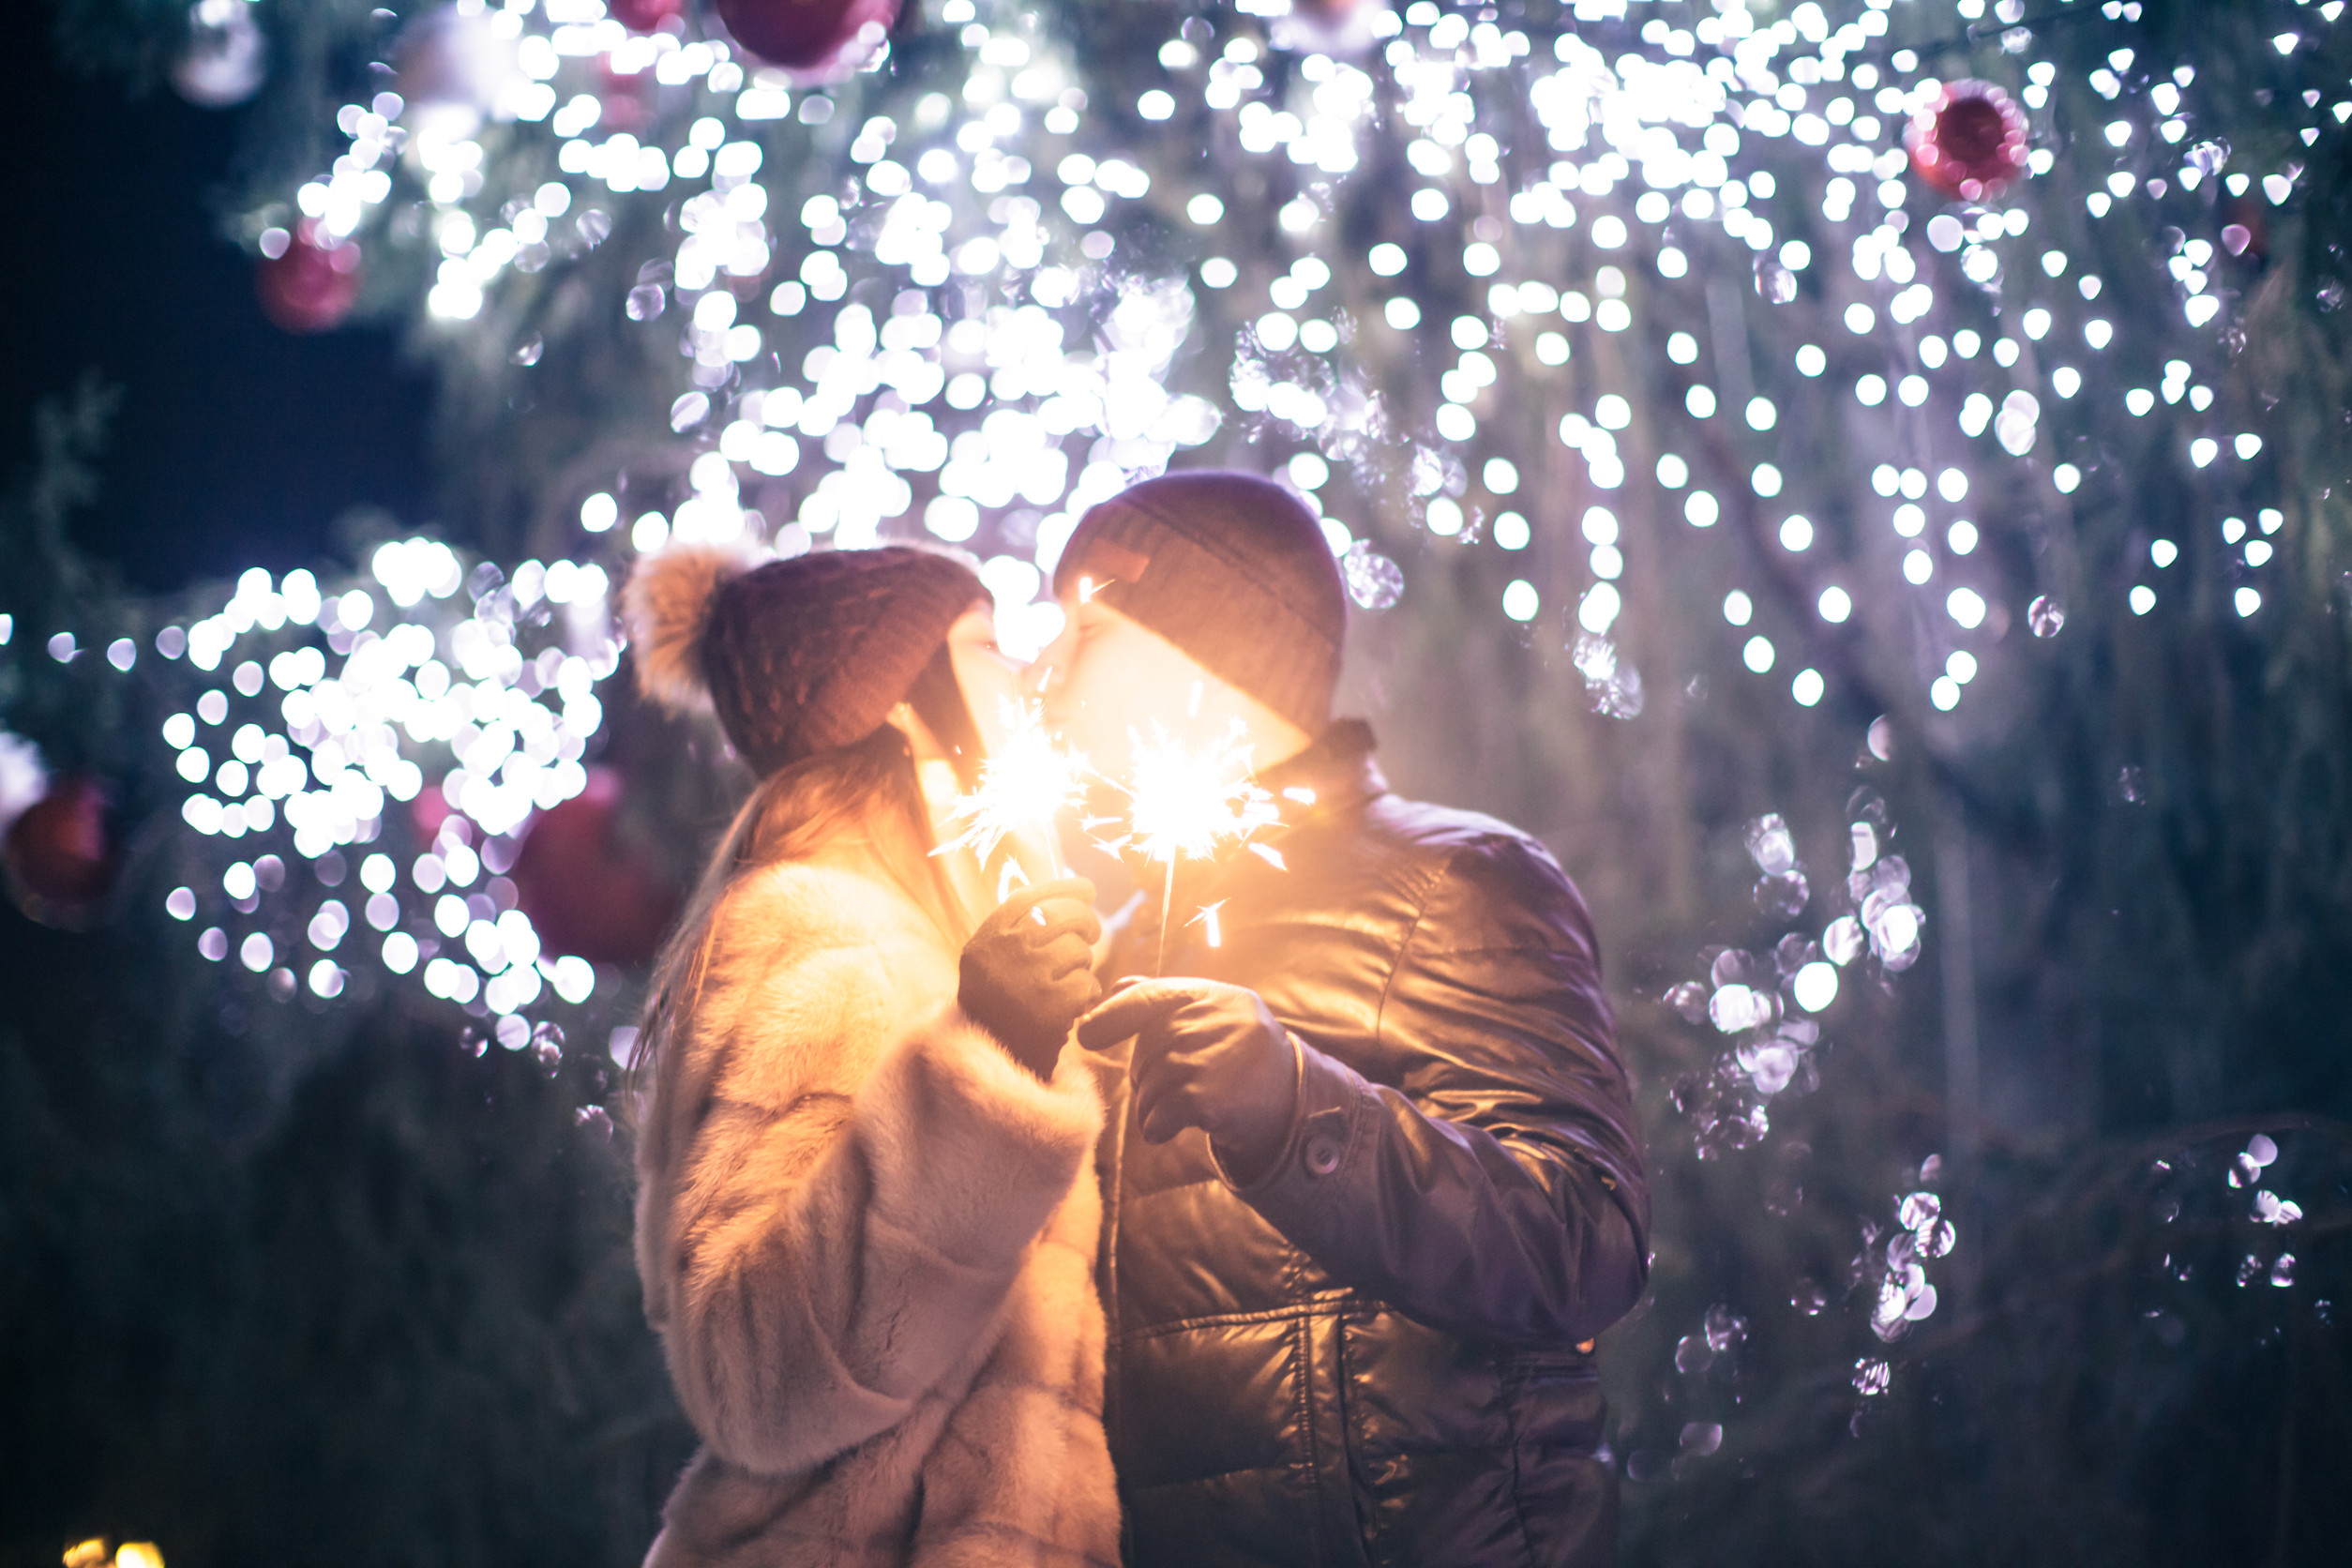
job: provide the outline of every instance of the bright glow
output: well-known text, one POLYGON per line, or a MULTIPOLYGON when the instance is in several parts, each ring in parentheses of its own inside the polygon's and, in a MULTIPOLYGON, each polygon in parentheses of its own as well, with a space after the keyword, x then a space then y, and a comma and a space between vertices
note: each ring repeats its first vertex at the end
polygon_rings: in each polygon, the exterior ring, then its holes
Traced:
POLYGON ((1835 966, 1825 960, 1816 959, 1802 966, 1791 982, 1791 994, 1800 1006, 1808 1012, 1818 1013, 1829 1007, 1838 995, 1839 980, 1835 966))
POLYGON ((1726 595, 1723 606, 1723 612, 1726 623, 1735 626, 1746 626, 1753 617, 1753 603, 1749 596, 1742 591, 1734 589, 1726 595))
POLYGON ((1952 620, 1964 628, 1972 629, 1982 624, 1987 612, 1986 601, 1974 590, 1963 587, 1952 590, 1947 597, 1947 611, 1952 620))
POLYGON ((1252 753, 1245 728, 1238 721, 1225 736, 1195 750, 1155 723, 1150 739, 1131 731, 1132 770, 1123 787, 1130 802, 1129 834, 1109 847, 1131 848, 1171 869, 1180 859, 1210 859, 1225 843, 1241 841, 1279 819, 1271 795, 1257 786, 1251 776, 1252 753))
POLYGON ((1503 590, 1501 604, 1504 613, 1512 620, 1523 623, 1532 620, 1540 606, 1539 593, 1532 584, 1525 580, 1514 580, 1503 590))
POLYGON ((1597 636, 1605 635, 1621 611, 1622 603, 1619 590, 1610 582, 1604 580, 1593 584, 1579 604, 1578 622, 1584 630, 1597 636))
MULTIPOLYGON (((1005 699, 1001 705, 1002 736, 982 762, 977 786, 950 807, 948 822, 962 824, 961 830, 941 844, 935 854, 966 848, 984 865, 990 861, 1006 835, 1032 833, 1054 858, 1055 820, 1082 799, 1088 769, 1084 757, 1055 743, 1044 731, 1041 707, 1033 702, 1017 703, 1005 699)), ((1061 873, 1057 856, 1053 870, 1061 873)))
POLYGON ((2153 589, 2144 584, 2133 586, 2128 596, 2128 603, 2134 615, 2146 615, 2153 609, 2157 597, 2153 589))
POLYGON ((1832 585, 1823 590, 1817 601, 1818 611, 1823 620, 1834 624, 1844 623, 1849 618, 1852 608, 1850 596, 1842 587, 1832 585))
POLYGON ((2234 604, 2238 613, 2242 617, 2251 617, 2261 606, 2261 596, 2258 591, 2251 586, 2241 586, 2235 591, 2234 604))
POLYGON ((1791 682, 1791 697, 1801 706, 1811 707, 1818 704, 1825 694, 1825 681, 1817 671, 1808 668, 1798 672, 1791 682))
POLYGON ((1802 552, 1809 549, 1814 541, 1815 532, 1810 520, 1802 515, 1793 515, 1784 520, 1779 531, 1779 539, 1783 548, 1793 552, 1802 552))
POLYGON ((1760 634, 1749 639, 1742 650, 1742 660, 1749 670, 1759 674, 1770 671, 1775 660, 1775 650, 1770 640, 1760 634))

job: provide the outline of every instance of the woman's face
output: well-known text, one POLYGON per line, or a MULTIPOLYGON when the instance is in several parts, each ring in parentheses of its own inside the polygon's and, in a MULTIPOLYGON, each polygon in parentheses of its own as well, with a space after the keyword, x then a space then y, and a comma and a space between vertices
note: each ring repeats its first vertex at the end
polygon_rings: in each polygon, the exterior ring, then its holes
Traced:
POLYGON ((985 749, 991 754, 1001 751, 1005 738, 1005 705, 1020 701, 1022 665, 1002 650, 998 642, 990 603, 977 600, 950 628, 947 639, 953 671, 985 749))

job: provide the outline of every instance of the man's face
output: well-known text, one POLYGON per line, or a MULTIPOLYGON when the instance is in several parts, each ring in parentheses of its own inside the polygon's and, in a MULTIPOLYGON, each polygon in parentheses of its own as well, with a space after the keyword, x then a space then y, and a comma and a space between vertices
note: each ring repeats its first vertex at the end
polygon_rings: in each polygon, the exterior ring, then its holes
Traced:
POLYGON ((1074 589, 1060 597, 1066 618, 1063 632, 1040 655, 1029 672, 1033 688, 1042 693, 1048 726, 1100 767, 1115 770, 1123 767, 1130 753, 1129 731, 1147 731, 1153 720, 1179 730, 1198 706, 1206 673, 1189 656, 1121 612, 1074 589))

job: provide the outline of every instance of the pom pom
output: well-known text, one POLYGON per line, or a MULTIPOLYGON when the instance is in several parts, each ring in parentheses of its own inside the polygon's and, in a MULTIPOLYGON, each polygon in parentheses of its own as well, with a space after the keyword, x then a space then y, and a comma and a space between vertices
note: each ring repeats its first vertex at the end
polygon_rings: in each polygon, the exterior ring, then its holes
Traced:
POLYGON ((746 568, 750 562, 737 552, 709 545, 678 546, 639 561, 623 592, 623 611, 636 657, 640 691, 676 712, 708 708, 711 701, 701 657, 702 639, 717 590, 746 568))

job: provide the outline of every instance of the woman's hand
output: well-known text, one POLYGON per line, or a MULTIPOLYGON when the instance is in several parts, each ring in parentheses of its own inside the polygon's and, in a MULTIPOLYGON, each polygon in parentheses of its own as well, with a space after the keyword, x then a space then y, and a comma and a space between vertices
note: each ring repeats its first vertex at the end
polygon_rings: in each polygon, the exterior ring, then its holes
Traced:
POLYGON ((1101 932, 1093 909, 1094 886, 1085 879, 1074 878, 1021 887, 982 921, 961 955, 958 1002, 967 1016, 995 1037, 1015 1060, 1041 1079, 1048 1078, 1073 1022, 1095 1003, 1101 988, 1092 968, 1092 946, 1101 932))

